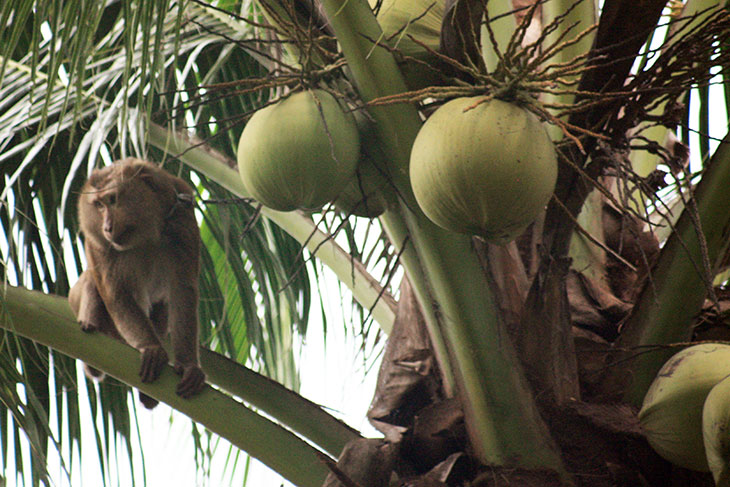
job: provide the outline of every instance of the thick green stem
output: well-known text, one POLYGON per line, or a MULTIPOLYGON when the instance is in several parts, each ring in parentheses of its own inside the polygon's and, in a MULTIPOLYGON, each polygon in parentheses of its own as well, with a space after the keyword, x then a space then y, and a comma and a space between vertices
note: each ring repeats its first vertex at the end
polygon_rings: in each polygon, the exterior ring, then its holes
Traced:
MULTIPOLYGON (((558 42, 564 42, 577 38, 580 34, 589 29, 597 22, 597 3, 593 0, 583 0, 576 4, 576 0, 552 0, 542 4, 542 25, 546 26, 557 20, 560 16, 565 16, 555 30, 546 38, 545 45, 552 45, 558 42), (560 37, 564 35, 566 36, 560 41, 560 37)), ((595 30, 593 33, 582 37, 580 41, 562 48, 547 60, 547 64, 554 64, 558 65, 576 60, 590 51, 595 39, 595 30)), ((543 98, 544 102, 553 103, 571 104, 575 98, 573 94, 556 95, 547 93, 543 98)), ((552 136, 556 139, 562 138, 562 132, 556 125, 550 125, 549 129, 552 136)), ((562 77, 567 82, 576 80, 577 75, 562 77)))
MULTIPOLYGON (((727 210, 730 204, 730 135, 727 135, 714 154, 694 192, 697 213, 706 244, 706 257, 711 267, 708 274, 703 265, 703 251, 696 224, 692 215, 694 204, 687 205, 676 225, 676 229, 663 248, 651 273, 651 277, 645 285, 628 320, 624 326, 616 348, 635 351, 622 354, 619 358, 626 358, 639 351, 636 347, 667 344, 686 341, 690 336, 693 323, 707 295, 707 284, 712 282, 718 258, 722 257, 730 241, 730 214, 727 210)), ((619 369, 607 380, 622 384, 630 375, 631 381, 623 399, 639 406, 659 369, 671 354, 673 350, 663 349, 637 355, 630 364, 630 371, 619 369)))
MULTIPOLYGON (((436 330, 436 341, 444 339, 466 414, 473 446, 482 460, 492 464, 551 468, 562 471, 561 460, 539 415, 506 330, 499 318, 493 294, 469 237, 448 232, 435 226, 422 213, 413 199, 408 172, 411 145, 420 127, 420 119, 412 104, 369 107, 376 121, 379 134, 390 160, 390 174, 401 198, 401 212, 390 211, 381 219, 386 229, 407 230, 414 252, 407 255, 403 263, 424 312, 429 330, 436 330)), ((367 3, 362 0, 323 0, 322 4, 347 60, 355 83, 364 101, 405 91, 405 85, 391 53, 372 44, 383 35, 367 3)), ((399 245, 403 240, 391 234, 392 241, 399 245)))
POLYGON ((440 322, 435 307, 431 305, 432 297, 430 289, 424 284, 428 282, 418 256, 412 244, 409 243, 409 231, 400 215, 388 213, 380 217, 381 224, 391 240, 398 249, 401 255, 400 259, 409 277, 414 294, 421 307, 433 350, 440 367, 446 394, 450 396, 455 392, 454 373, 452 369, 451 360, 440 326, 440 322))
MULTIPOLYGON (((382 32, 367 2, 360 0, 353 1, 323 0, 322 5, 346 57, 354 81, 363 100, 367 102, 382 96, 401 93, 407 90, 404 80, 391 53, 373 42, 386 42, 382 37, 382 32)), ((402 198, 412 207, 416 205, 410 186, 408 173, 410 153, 412 143, 421 126, 420 118, 415 107, 410 104, 399 104, 371 107, 367 109, 375 120, 378 133, 391 163, 389 167, 393 181, 399 191, 402 198)))
POLYGON ((470 237, 450 233, 436 226, 429 221, 410 213, 406 217, 415 249, 420 259, 419 265, 429 280, 417 284, 429 290, 434 300, 426 305, 432 307, 452 360, 457 384, 461 392, 471 439, 481 458, 488 463, 500 465, 519 465, 530 468, 546 467, 562 471, 561 459, 547 429, 539 415, 531 392, 527 384, 508 333, 502 322, 492 289, 481 267, 470 237))
POLYGON ((208 349, 200 348, 201 365, 208 375, 208 382, 240 398, 246 403, 276 419, 280 423, 304 437, 334 457, 338 457, 347 442, 361 437, 358 432, 328 413, 319 406, 280 384, 238 363, 208 349))
MULTIPOLYGON (((576 4, 575 0, 552 0, 542 5, 542 22, 544 27, 565 15, 558 27, 546 38, 546 45, 551 45, 560 41, 561 36, 565 35, 562 42, 577 38, 583 32, 591 28, 597 22, 597 3, 593 0, 584 0, 576 4)), ((578 269, 587 276, 597 280, 605 279, 604 253, 577 231, 572 237, 569 254, 573 261, 573 268, 578 269)), ((588 198, 578 218, 578 223, 599 241, 603 241, 603 232, 601 222, 601 198, 595 190, 588 198)), ((547 64, 557 64, 568 63, 589 52, 595 38, 595 32, 589 35, 585 35, 580 41, 559 50, 547 60, 547 64)), ((541 98, 544 102, 568 105, 574 102, 575 96, 569 93, 563 94, 545 93, 541 98)), ((552 138, 557 141, 563 137, 562 130, 556 125, 552 124, 546 126, 552 138)), ((577 75, 564 77, 565 81, 575 81, 577 75)))
MULTIPOLYGON (((246 407, 232 398, 210 387, 191 399, 182 399, 174 393, 179 378, 170 367, 166 367, 159 380, 151 384, 143 384, 138 376, 139 354, 132 348, 103 335, 84 333, 76 323, 65 298, 9 286, 4 288, 0 300, 0 326, 13 332, 87 363, 163 402, 193 419, 261 461, 298 486, 320 487, 328 471, 320 460, 318 451, 290 432, 246 407)), ((211 378, 226 373, 235 374, 226 381, 248 378, 234 368, 210 369, 220 365, 220 360, 213 360, 205 353, 204 360, 211 378)), ((269 387, 265 382, 253 380, 252 385, 264 388, 267 392, 255 390, 249 398, 263 408, 264 402, 260 396, 270 393, 283 398, 276 387, 269 387)), ((286 399, 295 410, 297 403, 290 397, 286 399)), ((245 387, 232 387, 240 390, 246 399, 245 387)))
POLYGON ((516 21, 515 16, 508 13, 514 9, 511 1, 492 1, 486 1, 485 9, 490 23, 489 26, 494 36, 495 46, 490 38, 488 30, 485 25, 482 25, 480 34, 481 38, 482 53, 487 71, 491 73, 495 71, 500 60, 500 56, 497 52, 504 52, 507 47, 516 27, 516 21))

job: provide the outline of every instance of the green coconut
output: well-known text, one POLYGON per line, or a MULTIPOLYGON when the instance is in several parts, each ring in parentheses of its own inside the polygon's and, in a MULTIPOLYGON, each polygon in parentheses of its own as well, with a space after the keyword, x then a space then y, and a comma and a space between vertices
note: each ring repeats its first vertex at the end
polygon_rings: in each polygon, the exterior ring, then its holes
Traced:
POLYGON ((725 378, 713 387, 704 402, 702 422, 703 438, 708 466, 713 475, 717 487, 730 487, 730 378, 725 378))
POLYGON ((384 0, 381 4, 377 18, 385 37, 391 40, 391 43, 406 55, 410 56, 423 57, 429 51, 417 42, 422 43, 434 51, 438 51, 440 43, 441 24, 445 7, 445 0, 434 0, 384 0), (418 42, 413 41, 411 37, 415 38, 418 42))
POLYGON ((317 209, 338 196, 354 175, 360 152, 359 136, 354 119, 351 115, 344 112, 334 97, 325 91, 314 90, 296 93, 277 103, 261 109, 251 117, 240 138, 237 151, 239 172, 246 190, 256 199, 269 208, 281 211, 290 211, 296 209, 317 209))
POLYGON ((439 226, 456 232, 479 235, 496 243, 505 243, 517 237, 540 214, 552 195, 557 177, 557 158, 553 144, 541 122, 531 113, 513 104, 494 99, 486 102, 482 97, 452 99, 433 113, 420 130, 414 142, 410 160, 410 178, 417 202, 427 216, 439 226))
POLYGON ((369 157, 362 157, 359 163, 355 174, 348 184, 335 201, 335 206, 345 214, 369 218, 375 218, 384 213, 389 206, 387 181, 369 157))
POLYGON ((730 374, 730 346, 722 344, 699 344, 687 348, 672 356, 658 372, 644 399, 639 418, 644 434, 654 450, 667 460, 682 467, 699 471, 709 471, 703 437, 703 407, 710 391, 722 380, 730 374))
MULTIPOLYGON (((437 70, 424 66, 421 62, 437 65, 437 59, 428 49, 438 53, 440 44, 441 25, 445 7, 445 0, 383 0, 379 9, 377 19, 382 29, 384 38, 388 40, 391 46, 398 49, 402 54, 409 57, 401 64, 401 70, 410 89, 418 89, 436 84, 441 81, 441 77, 437 70)), ((371 0, 370 4, 374 7, 378 2, 371 0)))

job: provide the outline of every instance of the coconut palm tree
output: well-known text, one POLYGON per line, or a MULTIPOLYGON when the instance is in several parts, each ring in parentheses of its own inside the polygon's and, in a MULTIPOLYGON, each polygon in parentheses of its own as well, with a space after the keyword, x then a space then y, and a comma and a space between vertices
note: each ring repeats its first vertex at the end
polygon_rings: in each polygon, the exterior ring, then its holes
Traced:
POLYGON ((106 439, 119 433, 128 446, 133 423, 122 382, 166 403, 271 467, 296 485, 353 485, 386 485, 393 478, 422 485, 711 485, 713 476, 672 465, 652 450, 635 415, 663 363, 692 340, 723 337, 729 218, 728 211, 727 76, 730 17, 720 1, 648 2, 572 0, 524 1, 272 1, 42 2, 15 0, 0 6, 2 33, 0 84, 0 168, 3 174, 1 244, 6 280, 3 298, 3 453, 8 450, 9 431, 30 444, 33 483, 45 481, 45 453, 81 439, 76 358, 117 379, 88 387, 92 409, 105 425, 96 438, 102 463, 116 457, 106 439), (156 161, 193 184, 203 243, 200 317, 203 362, 211 387, 191 401, 176 397, 171 369, 155 384, 142 384, 136 375, 136 351, 104 337, 80 332, 63 297, 84 267, 74 208, 75 194, 91 170, 129 154, 156 161), (309 285, 320 264, 331 269, 357 302, 362 330, 373 320, 390 336, 369 417, 386 439, 369 440, 296 394, 298 379, 292 347, 295 334, 303 332, 318 291, 309 285), (253 149, 236 154, 242 132, 258 123, 255 143, 280 152, 268 165, 308 151, 288 129, 262 128, 253 114, 282 107, 303 91, 315 109, 294 111, 310 125, 322 124, 326 150, 299 179, 316 176, 314 188, 331 184, 320 164, 330 151, 337 164, 340 125, 356 125, 360 149, 347 188, 337 187, 318 210, 276 211, 246 171, 253 149), (336 99, 346 121, 328 126, 328 98, 336 99), (456 184, 444 171, 468 166, 456 184), (68 428, 56 427, 49 419, 51 406, 68 428), (535 170, 512 172, 535 159, 535 170), (453 98, 460 109, 445 111, 453 98))

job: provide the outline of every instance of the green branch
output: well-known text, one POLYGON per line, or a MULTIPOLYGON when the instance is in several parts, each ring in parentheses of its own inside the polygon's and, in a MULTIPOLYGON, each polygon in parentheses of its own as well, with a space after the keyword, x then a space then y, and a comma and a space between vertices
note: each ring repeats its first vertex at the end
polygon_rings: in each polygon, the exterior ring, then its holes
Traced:
POLYGON ((208 382, 241 399, 251 406, 269 415, 321 448, 334 457, 338 457, 347 442, 361 437, 358 432, 325 411, 318 405, 306 399, 275 381, 252 370, 222 355, 201 347, 200 352, 201 367, 206 371, 208 382))
MULTIPOLYGON (((192 399, 182 399, 174 393, 179 378, 168 365, 159 380, 152 384, 143 384, 138 377, 139 354, 132 348, 103 335, 83 333, 77 325, 65 298, 9 286, 4 289, 0 303, 0 327, 11 331, 85 362, 169 405, 258 459, 296 485, 310 487, 320 487, 328 471, 319 458, 317 450, 289 431, 253 411, 231 397, 209 387, 192 399)), ((312 411, 310 403, 290 395, 283 394, 277 386, 246 374, 241 374, 237 367, 218 367, 222 362, 206 353, 203 358, 207 374, 214 380, 226 374, 223 384, 241 393, 241 397, 264 408, 266 395, 286 400, 290 410, 312 411), (253 380, 248 384, 255 390, 247 391, 245 380, 253 380), (241 386, 229 385, 241 379, 241 386)), ((348 435, 353 433, 340 423, 339 432, 332 437, 348 435)), ((327 414, 322 410, 315 419, 309 418, 313 423, 327 414)), ((322 424, 335 425, 336 420, 326 420, 322 424)), ((322 428, 314 424, 313 429, 322 428)))
MULTIPOLYGON (((693 204, 687 205, 676 225, 675 230, 663 248, 621 334, 617 348, 622 349, 687 341, 690 336, 693 323, 705 300, 708 288, 717 270, 717 259, 724 255, 730 241, 730 192, 730 133, 719 146, 705 170, 702 179, 694 190, 697 212, 706 244, 706 257, 711 266, 709 276, 704 268, 702 246, 692 214, 693 204)), ((672 353, 671 348, 659 351, 641 354, 631 362, 631 382, 625 394, 625 399, 633 404, 640 405, 647 390, 659 369, 672 353)), ((621 382, 627 378, 618 372, 608 379, 621 382)))

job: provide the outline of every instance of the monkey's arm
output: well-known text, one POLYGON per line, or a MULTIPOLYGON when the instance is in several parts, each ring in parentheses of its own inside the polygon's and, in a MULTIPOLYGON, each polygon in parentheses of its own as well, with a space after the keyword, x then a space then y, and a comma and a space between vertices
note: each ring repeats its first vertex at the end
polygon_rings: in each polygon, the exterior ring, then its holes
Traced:
MULTIPOLYGON (((116 329, 97 290, 91 271, 86 270, 79 277, 78 281, 70 290, 68 300, 82 330, 86 332, 100 332, 118 340, 123 341, 116 329)), ((88 365, 83 364, 87 377, 102 380, 104 376, 103 372, 88 365)))
POLYGON ((169 325, 175 358, 175 371, 182 376, 176 390, 180 396, 187 398, 199 392, 204 386, 206 377, 199 364, 198 347, 198 328, 197 313, 198 291, 196 286, 183 279, 179 279, 170 296, 169 311, 169 325))
POLYGON ((152 382, 158 378, 164 366, 168 361, 168 356, 154 331, 152 323, 135 299, 133 294, 120 283, 116 283, 112 280, 108 280, 104 285, 98 286, 102 298, 119 334, 129 344, 141 352, 142 365, 140 371, 140 376, 143 382, 152 382))

